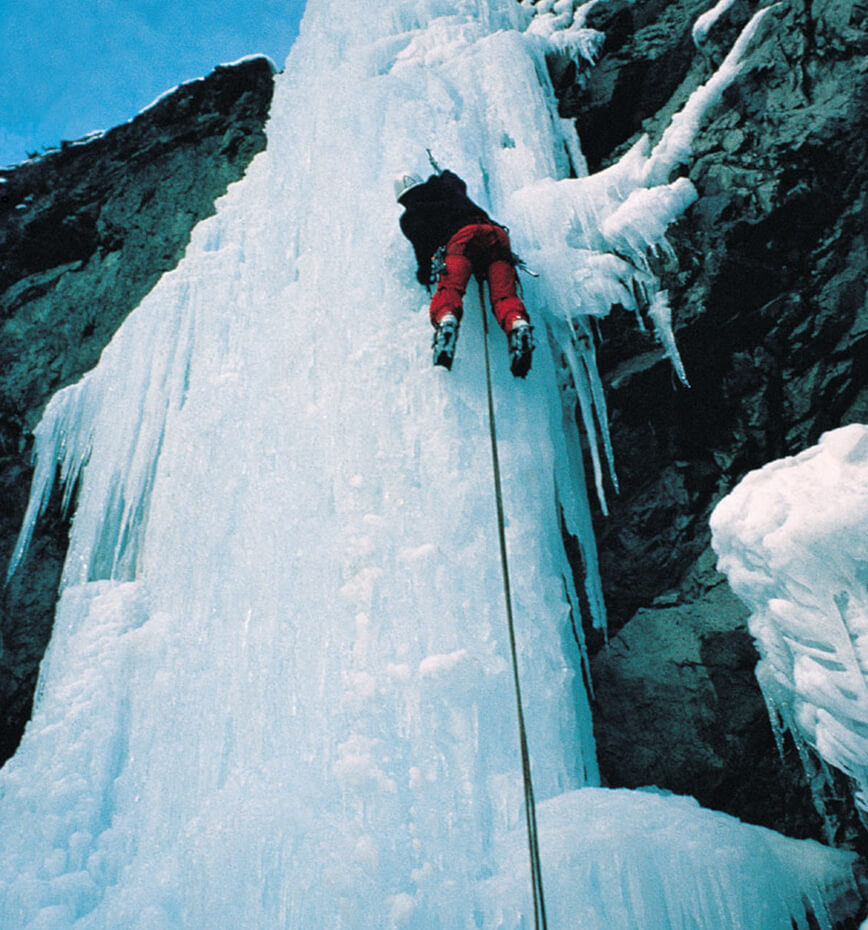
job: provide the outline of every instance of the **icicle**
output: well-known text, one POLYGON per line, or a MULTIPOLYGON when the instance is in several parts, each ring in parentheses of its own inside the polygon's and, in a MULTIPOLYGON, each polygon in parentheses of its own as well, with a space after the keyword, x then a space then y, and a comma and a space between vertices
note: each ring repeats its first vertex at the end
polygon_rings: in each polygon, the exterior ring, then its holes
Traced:
POLYGON ((603 485, 596 425, 596 418, 594 412, 594 395, 589 386, 586 366, 579 362, 576 351, 571 343, 564 347, 566 357, 572 377, 585 431, 588 438, 596 490, 601 509, 604 515, 608 514, 605 491, 603 485))
POLYGON ((602 384, 597 367, 595 354, 591 337, 589 332, 582 356, 582 360, 586 375, 587 381, 590 387, 596 417, 599 425, 610 476, 616 494, 619 490, 619 484, 615 464, 615 456, 609 429, 607 407, 602 384))
POLYGON ((694 186, 687 178, 680 178, 671 184, 634 190, 627 198, 601 225, 601 230, 612 250, 639 257, 656 248, 668 248, 665 238, 666 228, 697 199, 698 195, 694 186))
POLYGON ((59 469, 64 489, 62 508, 66 512, 81 469, 90 451, 90 432, 93 425, 85 420, 80 431, 71 430, 70 425, 76 413, 77 388, 71 387, 58 393, 47 407, 42 419, 34 431, 34 459, 36 463, 28 505, 8 569, 7 580, 11 577, 21 562, 30 544, 36 523, 48 504, 59 469))
POLYGON ((668 295, 666 291, 659 291, 653 295, 648 314, 654 323, 655 331, 663 346, 664 350, 681 382, 686 386, 690 386, 677 346, 672 329, 671 311, 668 301, 668 295))

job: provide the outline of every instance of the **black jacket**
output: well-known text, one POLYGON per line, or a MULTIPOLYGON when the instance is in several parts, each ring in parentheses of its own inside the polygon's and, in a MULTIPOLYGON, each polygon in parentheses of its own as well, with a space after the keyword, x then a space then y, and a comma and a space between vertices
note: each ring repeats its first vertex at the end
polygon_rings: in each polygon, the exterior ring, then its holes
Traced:
POLYGON ((426 182, 408 191, 399 202, 406 208, 400 219, 400 227, 413 246, 417 261, 417 278, 421 284, 431 284, 431 260, 438 248, 444 245, 459 229, 476 222, 491 222, 490 217, 466 195, 466 184, 461 178, 448 169, 439 174, 431 175, 426 182))

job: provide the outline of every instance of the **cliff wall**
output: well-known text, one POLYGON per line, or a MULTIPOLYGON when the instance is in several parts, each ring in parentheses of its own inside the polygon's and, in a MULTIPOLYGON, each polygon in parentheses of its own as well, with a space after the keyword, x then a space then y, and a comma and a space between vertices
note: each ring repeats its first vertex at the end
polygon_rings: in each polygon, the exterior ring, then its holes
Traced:
MULTIPOLYGON (((630 787, 650 783, 693 794, 705 804, 794 835, 826 836, 808 789, 823 793, 818 778, 805 779, 794 747, 787 741, 782 759, 775 746, 765 706, 752 675, 756 657, 744 609, 715 570, 707 519, 714 505, 748 470, 813 445, 824 430, 868 419, 868 344, 866 210, 868 85, 866 7, 856 0, 777 3, 770 12, 741 73, 701 131, 687 172, 701 196, 670 236, 678 262, 661 262, 660 271, 672 303, 677 337, 692 387, 677 386, 659 352, 621 316, 605 321, 600 351, 621 488, 608 518, 598 520, 603 578, 611 617, 612 641, 595 649, 596 725, 602 770, 610 783, 630 787)), ((710 4, 692 1, 633 3, 600 4, 595 24, 613 38, 583 91, 568 94, 564 105, 575 118, 593 166, 604 165, 646 130, 654 140, 693 88, 707 79, 759 4, 736 0, 698 49, 691 38, 691 24, 710 4)), ((830 824, 839 841, 860 842, 844 778, 824 796, 830 824)))

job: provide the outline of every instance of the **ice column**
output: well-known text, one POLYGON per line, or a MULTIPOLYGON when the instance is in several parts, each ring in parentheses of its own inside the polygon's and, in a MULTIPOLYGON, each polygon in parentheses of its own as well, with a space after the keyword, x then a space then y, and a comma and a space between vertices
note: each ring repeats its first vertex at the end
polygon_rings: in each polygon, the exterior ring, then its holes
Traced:
MULTIPOLYGON (((425 294, 414 280, 411 249, 399 233, 391 179, 405 165, 424 171, 426 146, 467 180, 472 194, 487 206, 501 204, 515 187, 570 170, 535 43, 523 40, 527 15, 513 2, 313 2, 275 92, 267 149, 219 204, 218 215, 197 227, 183 263, 163 279, 119 331, 93 372, 54 399, 39 430, 40 482, 34 493, 34 514, 59 460, 78 491, 64 588, 33 720, 19 752, 0 776, 0 924, 21 927, 463 927, 475 884, 496 871, 495 840, 521 823, 521 779, 496 530, 479 310, 470 299, 453 372, 431 371, 425 294)), ((540 800, 597 779, 590 722, 570 613, 576 599, 561 540, 561 507, 572 525, 590 527, 586 499, 566 453, 555 359, 543 338, 527 383, 510 377, 502 333, 491 337, 523 684, 536 790, 540 800)))

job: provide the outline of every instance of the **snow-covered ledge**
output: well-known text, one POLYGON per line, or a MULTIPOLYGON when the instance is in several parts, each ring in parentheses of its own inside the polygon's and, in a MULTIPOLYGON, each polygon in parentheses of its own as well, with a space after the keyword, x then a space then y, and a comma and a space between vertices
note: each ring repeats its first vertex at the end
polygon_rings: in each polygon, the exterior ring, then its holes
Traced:
POLYGON ((856 803, 863 820, 868 819, 868 607, 868 426, 855 424, 824 434, 817 446, 748 474, 712 513, 711 525, 719 569, 727 575, 731 586, 752 612, 749 624, 761 656, 756 672, 776 728, 790 729, 799 744, 812 746, 826 762, 847 774, 854 782, 856 803))

